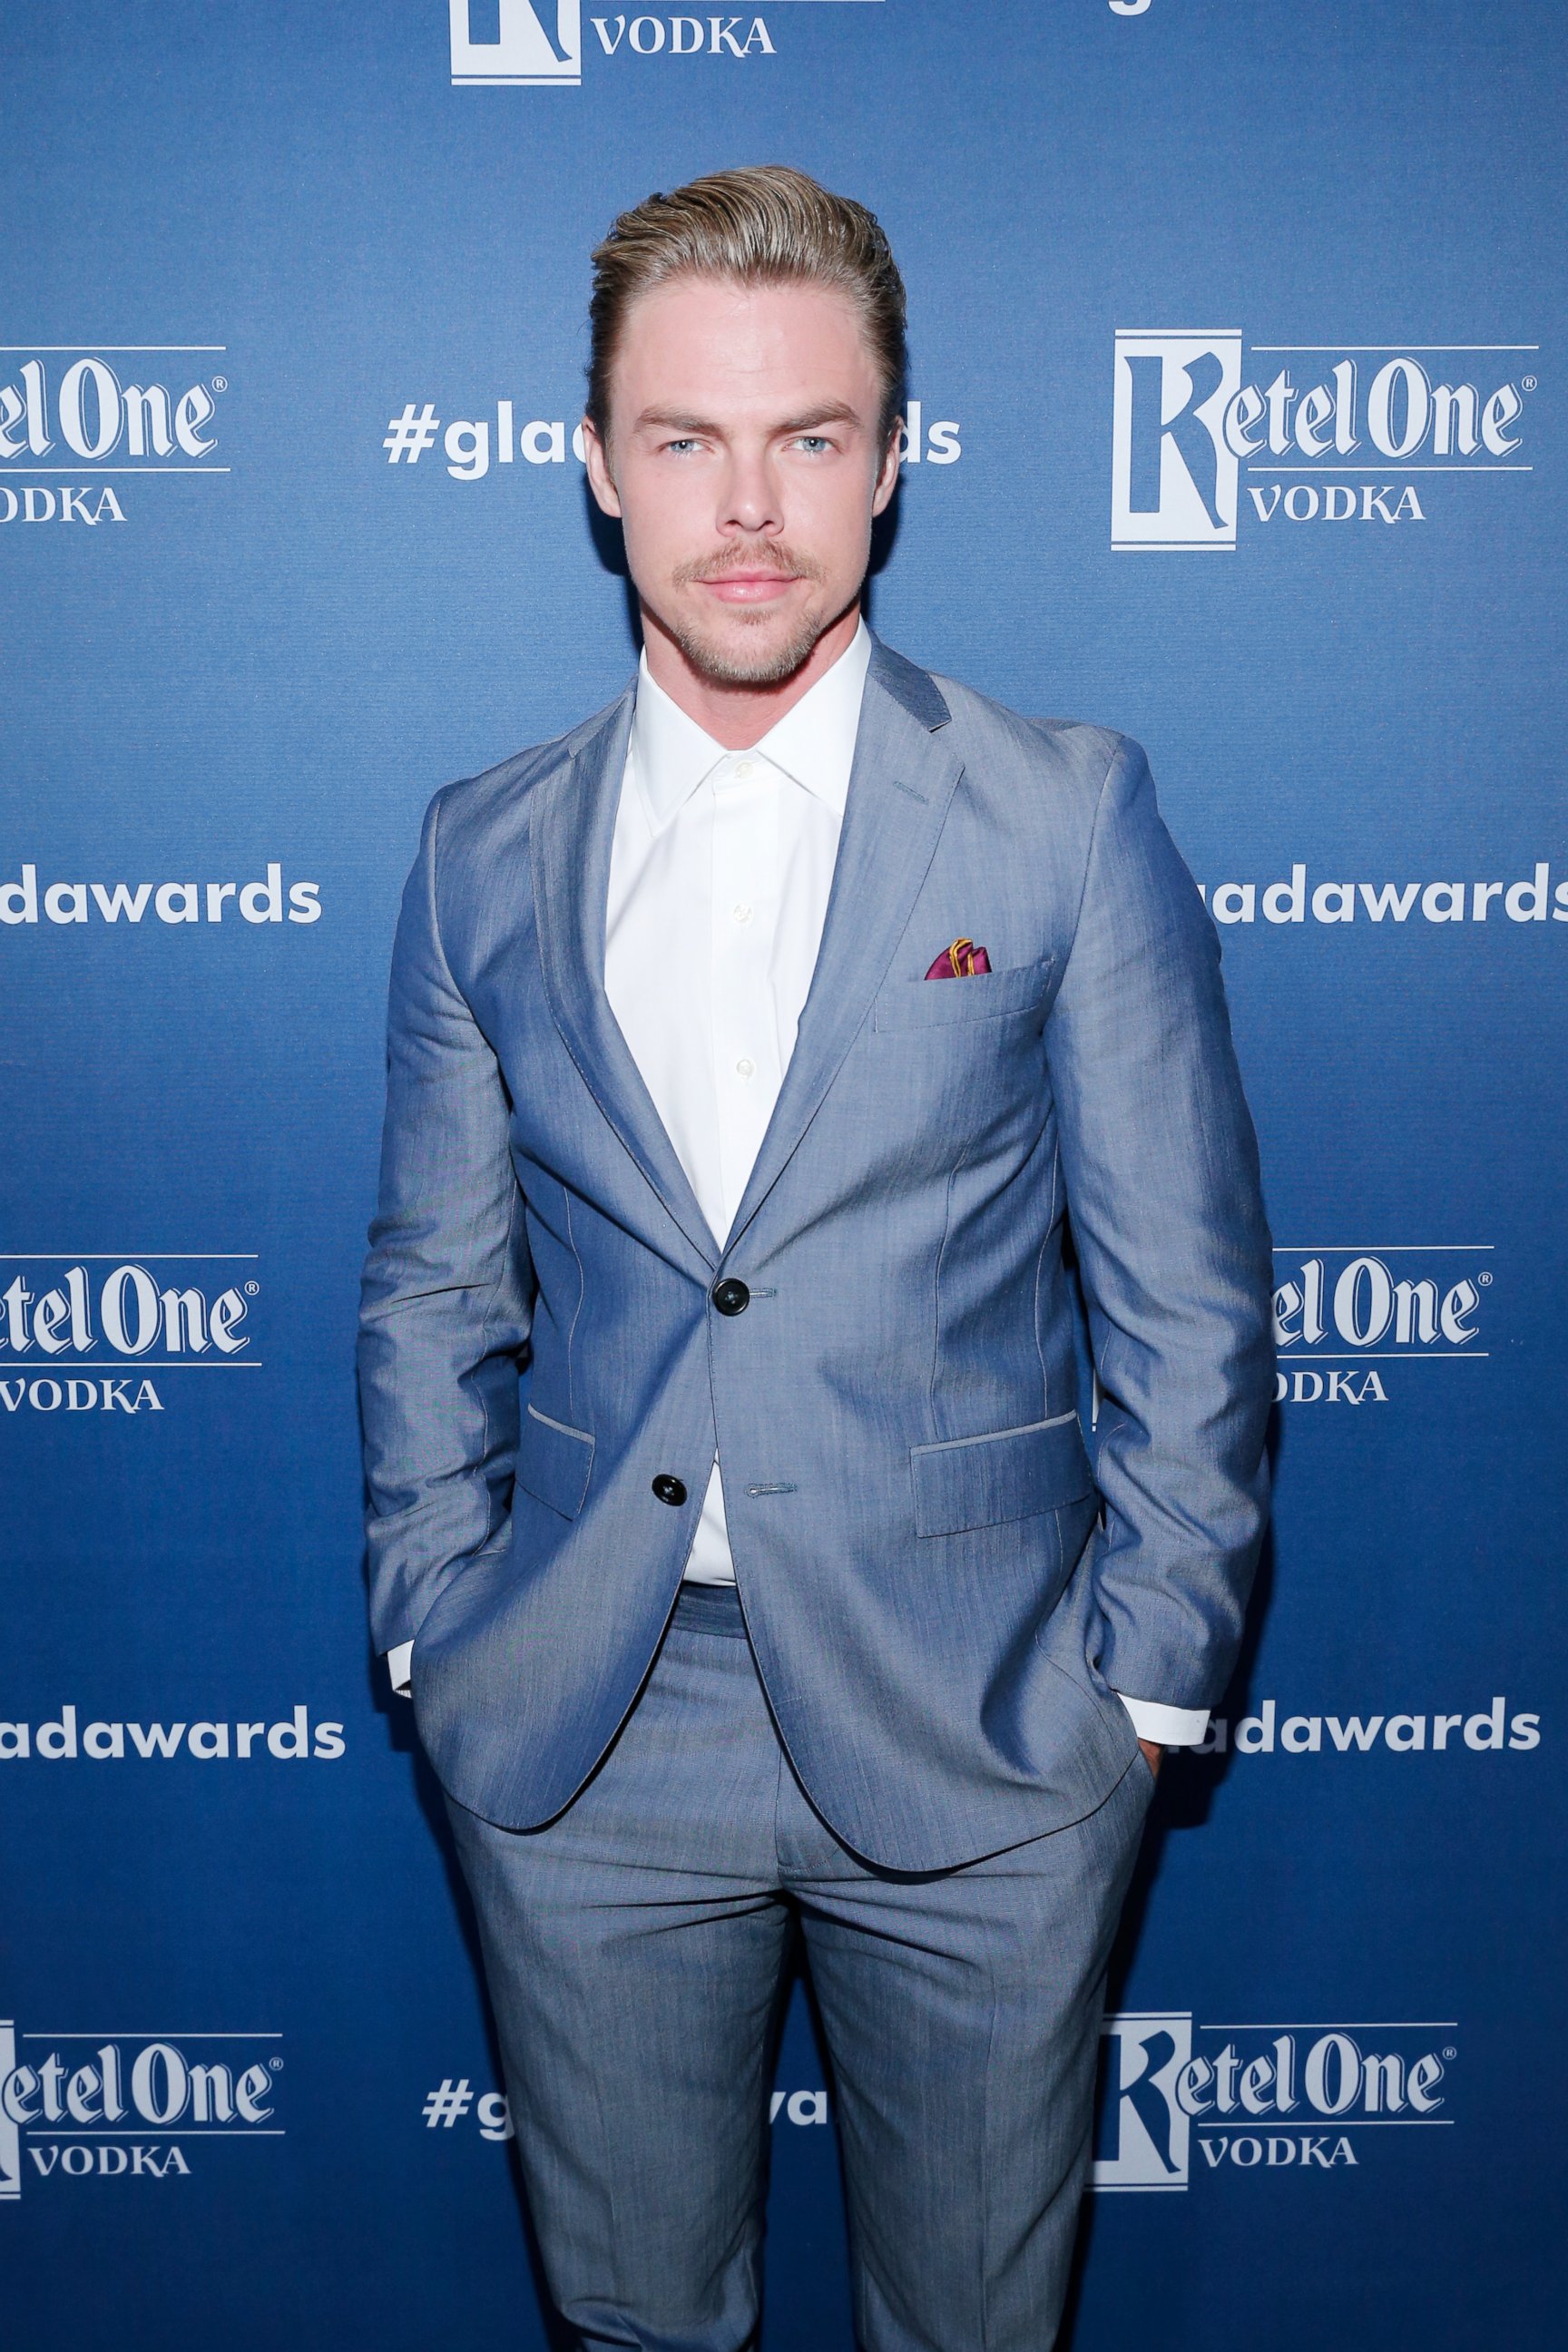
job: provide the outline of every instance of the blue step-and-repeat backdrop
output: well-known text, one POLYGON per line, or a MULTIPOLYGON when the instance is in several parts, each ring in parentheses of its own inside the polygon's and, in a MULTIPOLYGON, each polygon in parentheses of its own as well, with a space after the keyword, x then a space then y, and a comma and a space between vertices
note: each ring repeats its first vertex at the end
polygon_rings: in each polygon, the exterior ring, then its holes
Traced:
MULTIPOLYGON (((473 1937, 429 1777, 365 1641, 353 1328, 380 1129, 384 982, 396 900, 430 792, 577 720, 617 690, 634 658, 625 576, 589 513, 578 449, 588 249, 621 206, 708 168, 785 159, 872 205, 910 285, 913 366, 905 475, 870 605, 891 644, 1020 708, 1105 722, 1140 738, 1220 937, 1278 1246, 1278 1512, 1247 1657, 1205 1752, 1166 1770, 1116 1969, 1072 2340, 1080 2352, 1546 2347, 1557 2316, 1563 2072, 1563 1094, 1568 845, 1562 804, 1564 16, 1529 0, 742 0, 735 13, 590 14, 574 0, 10 0, 0 314, 0 570, 5 577, 0 1026, 0 2307, 7 2341, 71 2352, 384 2352, 546 2340, 473 1937)), ((773 2352, 849 2345, 831 2100, 801 1993, 776 2076, 766 2342, 773 2352)))

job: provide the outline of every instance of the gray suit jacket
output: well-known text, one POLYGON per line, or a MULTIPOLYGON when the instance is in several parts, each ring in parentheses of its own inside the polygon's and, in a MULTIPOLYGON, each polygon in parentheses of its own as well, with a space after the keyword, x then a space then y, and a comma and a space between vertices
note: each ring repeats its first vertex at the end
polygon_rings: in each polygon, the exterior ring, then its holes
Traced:
POLYGON ((1160 819, 1142 750, 1105 730, 1026 719, 875 645, 821 950, 792 1061, 730 1235, 710 1233, 610 1011, 603 983, 606 880, 633 694, 564 737, 437 794, 405 892, 395 953, 382 1187, 364 1276, 361 1344, 374 1640, 384 1651, 411 1638, 416 1722, 438 1777, 463 1807, 516 1830, 558 1814, 603 1757, 637 1696, 674 1602, 716 1445, 745 1622, 780 1734, 805 1790, 832 1827, 867 1860, 909 1871, 942 1867, 1068 1823, 1098 1805, 1129 1763, 1135 1736, 1114 1691, 1188 1706, 1216 1700, 1230 1673, 1266 1510, 1265 1428, 1272 1390, 1269 1247, 1210 921, 1160 819), (1066 1225, 1069 1216, 1103 1399, 1092 1465, 1080 1431, 1066 1225), (988 949, 990 974, 930 982, 926 966, 960 933, 988 949), (710 1296, 722 1277, 747 1286, 744 1311, 721 1314, 710 1296), (673 1477, 687 1498, 672 1508, 653 1488, 673 1477))

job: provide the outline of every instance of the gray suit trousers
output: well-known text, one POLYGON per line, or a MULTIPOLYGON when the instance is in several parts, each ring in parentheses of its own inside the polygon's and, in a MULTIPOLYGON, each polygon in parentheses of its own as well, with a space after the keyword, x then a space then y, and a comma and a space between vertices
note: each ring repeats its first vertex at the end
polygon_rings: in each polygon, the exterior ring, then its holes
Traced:
POLYGON ((1107 1960, 1153 1783, 1140 1752, 1099 1807, 1074 1823, 950 1871, 905 1874, 867 1865, 834 1837, 801 1791, 770 1717, 732 1591, 685 1591, 639 1699, 602 1767, 563 1813, 530 1832, 498 1828, 448 1800, 463 1867, 475 1901, 528 2196, 552 2297, 584 2347, 638 2347, 638 2352, 742 2352, 757 2327, 768 2132, 770 2029, 797 1916, 826 2035, 847 2194, 857 2336, 868 2352, 1047 2352, 1056 2338, 1089 2152, 1093 2084, 1107 1960))

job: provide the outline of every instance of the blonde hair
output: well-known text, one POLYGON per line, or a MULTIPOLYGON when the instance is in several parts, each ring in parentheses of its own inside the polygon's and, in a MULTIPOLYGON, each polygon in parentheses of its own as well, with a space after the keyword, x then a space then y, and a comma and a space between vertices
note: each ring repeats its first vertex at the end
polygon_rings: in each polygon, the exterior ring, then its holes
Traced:
POLYGON ((719 278, 748 286, 819 284, 836 288, 850 297, 883 378, 881 432, 886 439, 900 412, 907 365, 905 289, 885 234, 873 214, 854 200, 831 193, 805 173, 782 165, 763 165, 708 174, 668 194, 657 193, 618 216, 593 255, 595 274, 590 310, 587 417, 603 438, 607 431, 610 375, 629 309, 641 295, 680 277, 719 278))

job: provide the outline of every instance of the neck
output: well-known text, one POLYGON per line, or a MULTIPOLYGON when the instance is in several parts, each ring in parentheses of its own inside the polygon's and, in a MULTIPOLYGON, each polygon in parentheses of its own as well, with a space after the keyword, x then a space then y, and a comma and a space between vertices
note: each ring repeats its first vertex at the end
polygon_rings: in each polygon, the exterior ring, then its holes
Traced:
POLYGON ((645 605, 642 611, 645 648, 650 677, 686 714, 727 751, 746 750, 759 741, 811 688, 850 646, 861 617, 858 597, 818 638, 805 660, 785 680, 771 685, 731 684, 716 681, 698 670, 676 641, 645 605))

